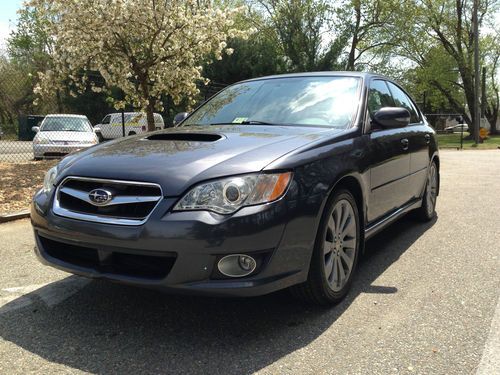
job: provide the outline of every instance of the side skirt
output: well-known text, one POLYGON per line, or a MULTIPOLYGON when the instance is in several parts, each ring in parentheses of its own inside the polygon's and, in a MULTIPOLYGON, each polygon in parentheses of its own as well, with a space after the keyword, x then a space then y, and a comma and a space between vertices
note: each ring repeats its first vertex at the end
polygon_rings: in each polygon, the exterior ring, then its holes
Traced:
POLYGON ((417 208, 421 207, 422 203, 422 199, 414 199, 408 203, 387 216, 375 222, 368 225, 365 230, 365 240, 369 239, 395 221, 410 211, 417 208))

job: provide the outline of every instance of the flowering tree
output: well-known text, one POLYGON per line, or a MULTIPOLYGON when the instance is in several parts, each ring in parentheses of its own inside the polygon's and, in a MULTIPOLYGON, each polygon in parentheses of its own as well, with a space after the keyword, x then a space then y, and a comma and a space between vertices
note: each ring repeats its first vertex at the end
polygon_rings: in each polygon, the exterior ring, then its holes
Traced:
POLYGON ((241 8, 222 8, 216 5, 221 2, 194 0, 33 0, 29 3, 53 21, 47 24, 55 40, 53 69, 39 73, 40 81, 35 93, 41 94, 52 91, 69 79, 79 91, 89 86, 97 92, 118 86, 125 94, 125 100, 115 102, 115 108, 123 108, 126 102, 147 112, 148 130, 154 130, 153 110, 161 108, 160 98, 162 94, 169 94, 177 105, 184 97, 192 100, 198 92, 196 81, 202 79, 202 62, 210 56, 220 59, 223 53, 231 54, 233 49, 227 48, 226 39, 234 37, 244 37, 249 33, 234 27, 234 18, 241 12, 241 8), (98 85, 87 76, 88 72, 99 72, 105 80, 104 85, 98 85))

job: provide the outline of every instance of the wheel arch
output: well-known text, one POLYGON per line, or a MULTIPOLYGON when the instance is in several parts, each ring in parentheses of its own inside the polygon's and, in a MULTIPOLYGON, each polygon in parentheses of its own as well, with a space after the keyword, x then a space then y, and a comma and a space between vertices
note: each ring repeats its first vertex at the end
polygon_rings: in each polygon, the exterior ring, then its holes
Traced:
MULTIPOLYGON (((354 174, 345 174, 336 180, 336 181, 330 190, 327 199, 324 201, 327 202, 332 198, 334 193, 340 189, 345 189, 349 191, 353 196, 356 202, 358 210, 358 214, 360 221, 360 253, 364 253, 364 245, 365 239, 364 235, 365 225, 366 203, 366 194, 363 188, 361 177, 354 174)), ((322 216, 325 209, 329 206, 325 203, 322 212, 322 216)))

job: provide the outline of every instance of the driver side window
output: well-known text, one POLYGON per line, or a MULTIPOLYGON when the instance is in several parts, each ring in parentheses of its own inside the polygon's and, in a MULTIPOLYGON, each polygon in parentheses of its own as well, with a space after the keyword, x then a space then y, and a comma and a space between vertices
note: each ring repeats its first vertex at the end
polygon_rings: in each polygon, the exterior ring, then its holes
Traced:
POLYGON ((102 124, 109 124, 110 122, 110 120, 111 116, 110 115, 106 115, 103 119, 101 123, 102 124))
MULTIPOLYGON (((377 80, 373 80, 370 84, 368 99, 368 104, 367 106, 369 115, 371 120, 373 121, 374 115, 377 111, 383 107, 394 107, 394 102, 392 96, 385 81, 379 79, 377 80)), ((370 128, 373 130, 381 130, 380 126, 374 122, 370 120, 370 128)))
POLYGON ((373 80, 370 85, 368 101, 368 110, 371 118, 373 118, 374 113, 378 111, 381 107, 390 107, 394 106, 394 101, 385 81, 381 80, 373 80))

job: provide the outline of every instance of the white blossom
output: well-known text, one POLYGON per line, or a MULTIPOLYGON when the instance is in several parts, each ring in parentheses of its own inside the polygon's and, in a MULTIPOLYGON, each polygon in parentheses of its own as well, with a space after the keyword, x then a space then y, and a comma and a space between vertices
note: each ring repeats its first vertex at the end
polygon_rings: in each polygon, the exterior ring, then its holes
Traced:
POLYGON ((31 0, 30 5, 35 6, 42 12, 50 13, 53 23, 47 26, 56 43, 53 56, 53 71, 39 72, 40 83, 34 91, 39 95, 52 91, 63 84, 69 77, 77 90, 84 91, 90 80, 85 72, 98 71, 105 80, 105 87, 90 86, 92 90, 98 92, 114 86, 124 90, 125 100, 114 103, 115 109, 123 108, 127 103, 146 110, 152 116, 153 108, 161 108, 158 98, 163 94, 169 94, 177 104, 185 97, 191 103, 198 92, 196 81, 203 81, 201 63, 211 56, 221 60, 222 53, 230 54, 234 51, 226 46, 228 37, 247 37, 249 32, 234 28, 234 18, 241 12, 241 8, 219 8, 216 1, 182 0, 171 0, 167 2, 146 0, 31 0))

